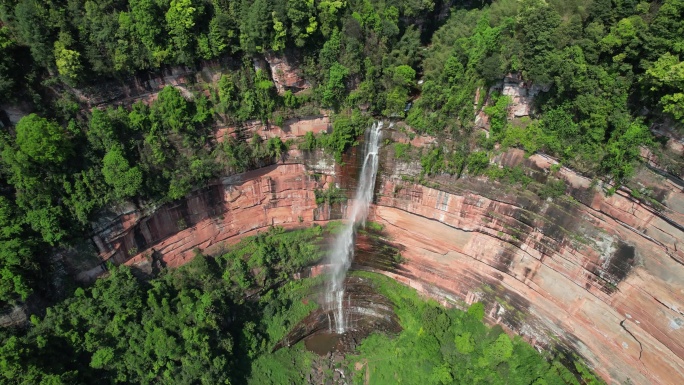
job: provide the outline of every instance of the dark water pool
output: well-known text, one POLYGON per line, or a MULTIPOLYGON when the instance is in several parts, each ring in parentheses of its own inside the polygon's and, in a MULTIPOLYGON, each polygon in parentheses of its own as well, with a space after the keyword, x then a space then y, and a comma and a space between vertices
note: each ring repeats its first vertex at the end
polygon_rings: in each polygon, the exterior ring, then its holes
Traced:
POLYGON ((308 350, 317 354, 324 356, 334 350, 338 343, 340 339, 340 335, 333 333, 318 333, 310 336, 311 337, 306 338, 304 342, 307 349, 308 350))

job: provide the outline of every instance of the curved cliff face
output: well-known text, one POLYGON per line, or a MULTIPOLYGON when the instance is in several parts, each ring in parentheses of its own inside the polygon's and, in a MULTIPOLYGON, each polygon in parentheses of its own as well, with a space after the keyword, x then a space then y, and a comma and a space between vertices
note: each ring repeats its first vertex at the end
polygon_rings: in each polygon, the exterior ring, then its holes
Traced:
MULTIPOLYGON (((327 188, 334 180, 336 166, 329 155, 290 150, 283 158, 289 164, 279 164, 249 172, 224 178, 209 186, 195 191, 183 199, 154 208, 141 208, 130 205, 118 208, 116 213, 102 213, 99 221, 93 224, 93 240, 102 262, 147 266, 153 261, 170 266, 177 266, 186 262, 194 256, 194 248, 211 253, 225 243, 236 242, 244 235, 251 235, 254 231, 274 225, 287 227, 308 225, 314 221, 327 221, 331 216, 340 217, 342 213, 330 211, 330 207, 317 207, 314 190, 327 188)), ((278 136, 284 140, 302 137, 308 132, 318 133, 330 131, 330 121, 327 115, 287 120, 282 127, 266 126, 257 122, 249 122, 240 129, 246 133, 255 133, 267 138, 278 136)), ((84 281, 92 280, 105 271, 104 263, 100 263, 80 273, 77 278, 84 281)), ((217 141, 222 142, 225 135, 235 135, 235 128, 223 127, 216 130, 215 137, 217 141)))
MULTIPOLYGON (((498 322, 541 348, 560 347, 580 354, 604 378, 623 382, 677 384, 684 380, 684 278, 684 228, 684 195, 680 186, 645 169, 635 180, 663 204, 646 205, 622 190, 608 197, 589 180, 563 168, 555 175, 567 181, 570 196, 544 200, 526 189, 481 178, 435 178, 429 182, 440 185, 435 189, 402 180, 401 176, 418 172, 415 165, 393 161, 385 149, 371 219, 383 224, 390 242, 394 243, 406 260, 400 269, 383 272, 436 298, 460 306, 477 301, 485 303, 489 322, 498 322)), ((281 164, 232 177, 199 191, 178 203, 165 205, 148 215, 134 210, 103 226, 94 239, 104 257, 120 263, 148 266, 153 259, 174 267, 191 259, 196 247, 206 252, 219 252, 222 244, 231 243, 270 225, 298 227, 340 216, 325 205, 316 206, 314 190, 325 188, 334 181, 334 167, 296 152, 289 159, 309 164, 281 164)), ((552 161, 538 154, 525 160, 521 151, 509 151, 496 159, 500 165, 523 167, 537 182, 546 183, 552 161)))
MULTIPOLYGON (((571 199, 542 200, 534 194, 489 180, 468 178, 456 181, 444 180, 439 190, 407 182, 387 175, 381 182, 373 219, 383 224, 390 238, 403 250, 402 254, 408 261, 398 273, 385 273, 432 296, 457 303, 481 301, 486 304, 488 319, 506 326, 540 347, 556 345, 579 353, 606 379, 639 383, 679 384, 684 380, 684 294, 684 255, 681 244, 684 239, 682 205, 684 198, 680 186, 668 186, 665 179, 656 179, 665 205, 660 212, 639 202, 621 190, 609 198, 589 181, 565 169, 559 174, 569 182, 571 199)), ((521 153, 509 152, 500 163, 522 164, 543 184, 550 162, 540 155, 524 160, 521 153)))
MULTIPOLYGON (((103 259, 119 264, 144 265, 158 259, 163 265, 176 266, 183 264, 193 257, 195 248, 211 253, 226 243, 237 242, 242 236, 253 235, 256 231, 275 225, 287 227, 308 225, 314 221, 326 221, 331 212, 317 208, 314 190, 326 188, 333 178, 313 176, 303 164, 280 164, 226 178, 219 183, 197 191, 185 199, 162 206, 149 215, 139 210, 134 210, 115 219, 99 230, 93 238, 103 259)), ((96 274, 100 271, 98 266, 91 274, 96 274)))

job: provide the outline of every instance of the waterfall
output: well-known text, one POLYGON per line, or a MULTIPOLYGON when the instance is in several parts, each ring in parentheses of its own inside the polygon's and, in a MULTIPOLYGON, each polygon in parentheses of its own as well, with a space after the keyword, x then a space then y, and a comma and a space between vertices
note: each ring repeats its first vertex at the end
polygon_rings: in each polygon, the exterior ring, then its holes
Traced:
POLYGON ((342 335, 346 330, 348 321, 345 316, 343 303, 344 295, 344 279, 353 259, 355 234, 357 226, 364 226, 368 213, 369 206, 373 197, 373 193, 378 166, 378 152, 380 140, 380 132, 383 122, 375 122, 366 134, 365 149, 365 156, 356 192, 351 206, 348 210, 349 215, 346 223, 334 242, 330 255, 331 276, 326 295, 326 302, 333 315, 334 320, 335 332, 342 335))

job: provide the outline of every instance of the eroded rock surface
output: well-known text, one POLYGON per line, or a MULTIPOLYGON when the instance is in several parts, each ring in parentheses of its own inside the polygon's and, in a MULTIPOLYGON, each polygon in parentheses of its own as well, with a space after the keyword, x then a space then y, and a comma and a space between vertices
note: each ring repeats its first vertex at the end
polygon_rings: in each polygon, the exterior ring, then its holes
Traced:
POLYGON ((310 84, 302 77, 300 67, 291 63, 286 56, 278 55, 272 52, 270 52, 265 55, 265 59, 270 67, 271 75, 276 86, 278 93, 282 95, 288 90, 296 92, 309 88, 310 84))
POLYGON ((164 205, 148 216, 136 209, 112 221, 110 226, 102 230, 93 238, 103 258, 116 263, 138 264, 148 262, 158 256, 165 265, 177 266, 186 262, 193 257, 195 247, 208 252, 226 242, 237 241, 240 236, 253 235, 257 231, 273 225, 288 227, 310 224, 315 221, 324 221, 328 218, 319 213, 315 200, 314 190, 324 187, 325 179, 318 180, 307 173, 302 164, 284 164, 264 168, 224 179, 219 183, 198 191, 181 201, 164 205))
MULTIPOLYGON (((390 237, 403 247, 404 272, 387 274, 427 294, 445 301, 463 305, 477 301, 485 302, 489 321, 502 324, 540 347, 562 345, 582 355, 604 378, 621 382, 677 384, 684 380, 684 316, 681 310, 684 299, 684 261, 681 244, 684 239, 682 212, 665 207, 659 212, 635 200, 622 190, 608 198, 588 181, 566 169, 560 173, 568 182, 572 199, 541 200, 535 194, 507 190, 507 186, 492 181, 473 179, 462 181, 438 190, 391 178, 382 181, 373 218, 384 225, 390 237)), ((534 156, 523 162, 543 173, 547 158, 534 156)), ((672 189, 665 200, 682 200, 682 191, 672 189)))
POLYGON ((255 133, 266 139, 275 137, 279 137, 283 141, 297 138, 305 136, 307 132, 312 132, 313 134, 330 133, 332 126, 328 115, 322 115, 318 116, 311 116, 286 120, 281 126, 271 125, 264 124, 260 121, 255 120, 246 122, 242 127, 220 127, 215 130, 215 138, 219 143, 225 141, 226 135, 235 136, 239 130, 244 131, 243 135, 250 137, 255 133))
MULTIPOLYGON (((544 85, 536 84, 523 80, 521 74, 517 73, 513 73, 507 75, 501 82, 491 88, 489 94, 491 95, 493 90, 497 90, 501 95, 508 96, 511 100, 508 110, 508 114, 509 118, 517 118, 530 115, 533 111, 535 97, 541 92, 546 92, 550 89, 550 85, 544 85)), ((479 92, 476 97, 476 101, 479 96, 479 92)))
MULTIPOLYGON (((446 303, 462 307, 479 300, 486 305, 488 322, 498 323, 542 349, 557 347, 579 353, 605 380, 649 384, 678 384, 684 382, 684 253, 681 246, 684 239, 684 195, 679 184, 644 168, 635 176, 635 183, 649 190, 657 204, 636 197, 624 188, 609 197, 590 180, 562 167, 554 175, 566 181, 568 197, 543 199, 527 189, 482 178, 435 177, 430 182, 434 189, 403 180, 401 174, 415 169, 388 157, 385 149, 372 214, 374 220, 384 225, 388 242, 400 249, 406 262, 398 269, 371 267, 446 303)), ((155 254, 170 267, 181 264, 193 257, 193 249, 211 250, 272 225, 302 227, 331 218, 329 207, 316 207, 314 190, 340 181, 343 175, 329 175, 338 170, 307 160, 305 154, 296 152, 303 163, 274 166, 227 179, 198 192, 176 205, 168 205, 147 216, 133 210, 116 219, 110 229, 99 233, 96 241, 105 257, 131 264, 145 264, 155 254), (311 170, 330 174, 314 177, 311 170)), ((520 166, 538 183, 546 184, 555 160, 537 154, 526 159, 521 151, 510 151, 494 159, 499 165, 520 166)))

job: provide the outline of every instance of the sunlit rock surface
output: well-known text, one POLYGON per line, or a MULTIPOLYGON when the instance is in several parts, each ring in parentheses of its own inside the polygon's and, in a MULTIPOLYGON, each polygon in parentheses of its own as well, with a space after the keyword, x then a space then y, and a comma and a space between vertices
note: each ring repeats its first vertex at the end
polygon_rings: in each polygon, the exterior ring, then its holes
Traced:
MULTIPOLYGON (((566 181, 568 196, 546 200, 521 187, 482 178, 437 176, 428 181, 432 189, 401 178, 417 174, 421 168, 391 159, 388 145, 383 152, 371 219, 383 224, 387 243, 400 250, 405 261, 399 268, 372 264, 372 256, 365 255, 364 267, 393 277, 447 304, 463 307, 478 300, 485 304, 488 322, 499 323, 541 349, 559 348, 580 354, 605 380, 641 384, 679 384, 684 382, 684 252, 681 245, 684 238, 684 195, 677 179, 667 179, 643 167, 634 178, 634 184, 649 189, 651 203, 634 198, 625 188, 608 197, 601 186, 563 167, 554 176, 566 181)), ((209 252, 223 242, 230 243, 272 225, 297 227, 341 217, 341 212, 332 213, 327 205, 316 206, 314 190, 336 183, 351 190, 354 186, 353 152, 346 168, 333 167, 305 152, 296 151, 291 159, 300 163, 273 166, 236 176, 194 194, 175 205, 164 206, 149 214, 132 212, 121 216, 95 238, 104 258, 137 265, 148 263, 153 253, 171 267, 190 260, 196 247, 209 252)), ((520 151, 508 151, 494 160, 500 165, 520 166, 538 183, 546 183, 554 160, 537 154, 526 159, 520 151)))
MULTIPOLYGON (((560 175, 569 182, 571 199, 542 200, 535 195, 487 180, 469 178, 441 186, 439 190, 387 177, 379 188, 373 219, 384 225, 389 237, 402 246, 405 271, 386 273, 434 297, 466 304, 481 300, 486 304, 488 320, 504 325, 540 347, 560 345, 580 354, 606 379, 639 383, 678 384, 684 379, 684 316, 681 310, 684 304, 684 272, 682 194, 681 187, 662 179, 657 180, 664 206, 660 211, 640 203, 621 190, 609 198, 587 180, 569 170, 561 170, 560 175)), ((524 162, 530 169, 537 169, 541 182, 550 162, 539 155, 526 159, 512 151, 502 163, 524 162)))
POLYGON ((329 116, 325 114, 317 116, 311 116, 296 118, 285 120, 281 126, 277 126, 273 124, 267 125, 257 120, 247 121, 240 127, 232 127, 221 126, 216 129, 214 133, 217 142, 221 143, 226 139, 227 135, 235 137, 239 132, 248 139, 257 134, 266 139, 278 137, 283 141, 305 136, 307 132, 312 132, 313 134, 330 133, 332 128, 329 116))
POLYGON ((166 266, 179 266, 193 257, 195 248, 209 252, 225 243, 237 242, 241 236, 254 235, 259 230, 275 225, 289 227, 308 225, 314 221, 326 221, 328 213, 320 213, 315 201, 315 190, 323 188, 328 178, 316 178, 305 171, 305 167, 300 164, 281 164, 226 178, 219 183, 197 191, 184 200, 164 205, 149 215, 137 210, 111 221, 110 226, 99 231, 93 239, 101 253, 102 258, 116 263, 137 264, 149 262, 159 257, 166 266))
POLYGON ((265 59, 270 68, 270 72, 279 94, 283 94, 288 90, 295 92, 310 88, 310 84, 302 76, 300 68, 298 65, 293 65, 287 57, 283 55, 278 55, 272 52, 267 52, 265 55, 265 59))

